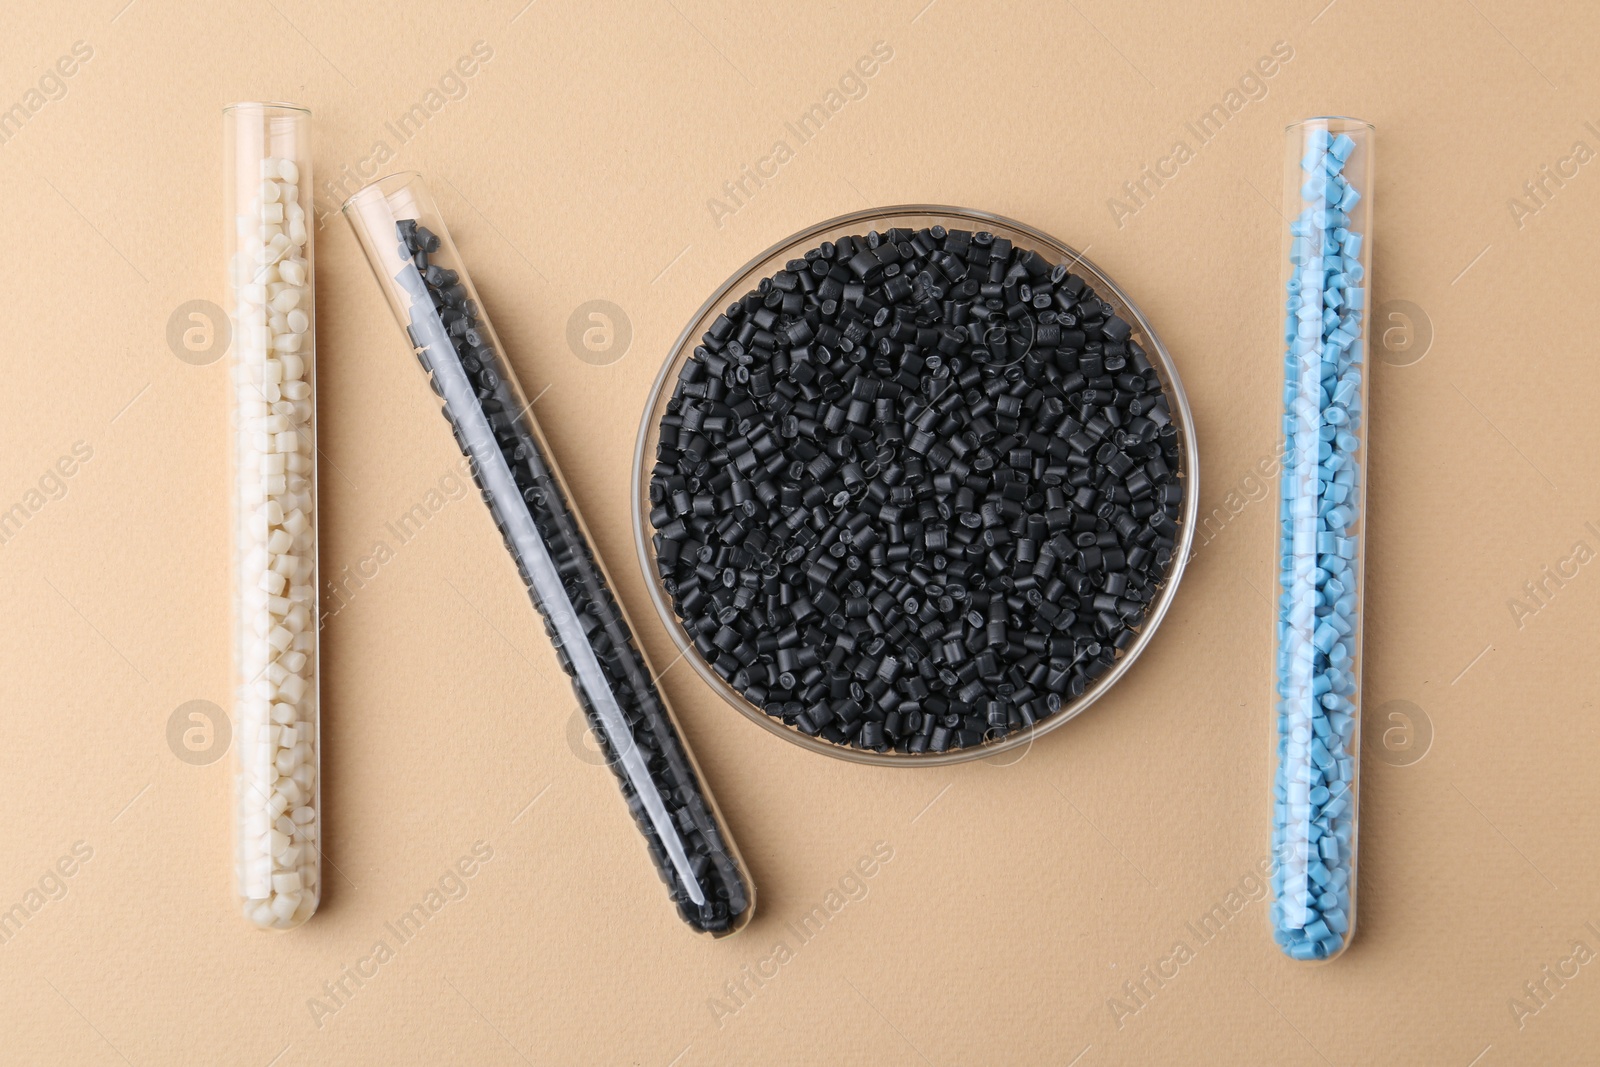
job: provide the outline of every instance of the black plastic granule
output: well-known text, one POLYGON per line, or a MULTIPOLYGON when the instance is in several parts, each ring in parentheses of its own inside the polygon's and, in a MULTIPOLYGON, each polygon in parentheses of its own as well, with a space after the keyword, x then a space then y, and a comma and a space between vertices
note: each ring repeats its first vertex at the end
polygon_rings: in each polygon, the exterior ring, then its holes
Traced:
POLYGON ((756 706, 796 729, 838 744, 885 752, 941 752, 997 740, 1055 713, 1100 677, 1131 642, 1170 570, 1183 498, 1178 436, 1160 380, 1126 322, 1078 275, 994 234, 932 228, 843 237, 791 261, 718 317, 685 364, 663 417, 649 491, 658 572, 687 633, 709 665, 756 706))
POLYGON ((456 271, 429 260, 441 245, 438 237, 409 218, 396 223, 401 257, 411 261, 394 280, 411 296, 408 333, 443 409, 550 636, 562 667, 572 676, 575 692, 682 918, 693 928, 719 936, 736 931, 751 905, 750 885, 714 816, 680 737, 530 422, 509 371, 456 271))

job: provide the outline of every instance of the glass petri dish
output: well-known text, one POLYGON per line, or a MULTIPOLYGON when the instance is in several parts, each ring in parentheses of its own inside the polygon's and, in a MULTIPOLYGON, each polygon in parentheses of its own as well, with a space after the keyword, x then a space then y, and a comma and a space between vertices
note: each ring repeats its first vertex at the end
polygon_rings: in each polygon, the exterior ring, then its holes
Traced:
POLYGON ((689 321, 668 354, 645 405, 635 449, 631 508, 636 551, 654 607, 682 657, 727 704, 761 727, 805 749, 855 763, 889 766, 939 766, 990 757, 1024 747, 1075 717, 1104 696, 1131 667, 1154 636, 1178 588, 1192 544, 1198 506, 1198 471, 1192 413, 1171 356, 1144 316, 1116 282, 1070 246, 1041 231, 1005 217, 971 209, 936 205, 904 205, 853 212, 808 227, 756 256, 715 291, 689 321), (985 230, 1027 247, 1081 275, 1133 328, 1132 339, 1143 347, 1162 383, 1178 433, 1178 478, 1185 491, 1169 573, 1138 628, 1137 636, 1101 677, 1051 715, 995 741, 946 752, 916 754, 853 748, 813 737, 766 714, 712 669, 689 637, 659 577, 650 521, 649 487, 659 439, 660 424, 681 372, 703 335, 726 306, 758 286, 761 280, 825 241, 898 227, 915 230, 938 225, 948 229, 985 230))

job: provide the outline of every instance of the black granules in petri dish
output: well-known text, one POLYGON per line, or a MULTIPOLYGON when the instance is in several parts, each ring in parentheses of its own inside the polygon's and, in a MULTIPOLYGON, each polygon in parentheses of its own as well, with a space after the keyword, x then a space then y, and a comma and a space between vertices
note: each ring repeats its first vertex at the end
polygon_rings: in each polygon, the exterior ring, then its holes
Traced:
POLYGON ((411 261, 394 280, 411 297, 409 335, 463 452, 471 459, 474 474, 578 697, 681 916, 694 929, 720 936, 738 930, 752 902, 748 882, 707 801, 697 775, 637 646, 536 436, 513 381, 457 271, 430 261, 440 238, 408 218, 397 223, 401 257, 411 261))
POLYGON ((792 260, 719 316, 683 368, 663 417, 649 491, 658 572, 688 635, 711 668, 770 717, 826 741, 880 752, 937 753, 996 741, 1058 712, 1104 674, 1133 639, 1170 570, 1183 497, 1178 435, 1161 382, 1127 321, 1068 268, 994 234, 936 227, 843 237, 792 260))

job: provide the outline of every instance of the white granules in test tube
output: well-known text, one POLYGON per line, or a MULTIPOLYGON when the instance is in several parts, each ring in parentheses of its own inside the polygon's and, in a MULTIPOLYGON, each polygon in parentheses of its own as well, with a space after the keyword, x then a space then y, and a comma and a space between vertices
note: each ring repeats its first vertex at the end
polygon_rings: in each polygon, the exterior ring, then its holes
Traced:
POLYGON ((317 908, 320 891, 318 627, 314 398, 314 350, 310 200, 305 112, 274 105, 243 105, 228 112, 235 214, 229 271, 234 327, 232 374, 236 472, 236 578, 237 876, 243 914, 261 928, 286 929, 303 923, 317 908))

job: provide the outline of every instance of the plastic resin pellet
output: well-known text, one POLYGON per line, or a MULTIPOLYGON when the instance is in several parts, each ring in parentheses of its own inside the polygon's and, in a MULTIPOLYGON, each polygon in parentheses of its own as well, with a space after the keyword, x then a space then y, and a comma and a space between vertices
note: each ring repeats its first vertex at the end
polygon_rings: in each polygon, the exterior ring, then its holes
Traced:
POLYGON ((1284 323, 1284 448, 1280 484, 1280 534, 1274 715, 1276 723, 1272 888, 1276 899, 1269 911, 1276 943, 1293 960, 1322 960, 1345 949, 1353 923, 1356 828, 1355 782, 1359 739, 1360 592, 1365 462, 1365 332, 1361 221, 1370 218, 1370 195, 1357 186, 1370 177, 1371 127, 1333 135, 1323 119, 1291 127, 1289 155, 1309 177, 1286 182, 1286 216, 1291 218, 1284 323))
POLYGON ((237 508, 235 570, 239 617, 237 683, 234 717, 239 738, 236 867, 242 914, 256 926, 285 930, 306 920, 318 906, 319 850, 296 846, 290 811, 310 813, 304 822, 314 822, 317 803, 316 519, 310 237, 303 225, 309 202, 297 182, 310 163, 288 157, 306 152, 305 113, 271 105, 238 105, 225 113, 235 218, 229 270, 231 313, 236 326, 232 358, 237 508))
POLYGON ((684 364, 663 417, 649 491, 658 571, 687 634, 711 668, 771 718, 830 743, 881 752, 940 753, 1002 739, 1056 713, 1107 672, 1133 639, 1169 573, 1184 496, 1177 433, 1161 380, 1125 320, 1078 275, 992 233, 929 227, 843 236, 794 259, 725 309, 684 364))

